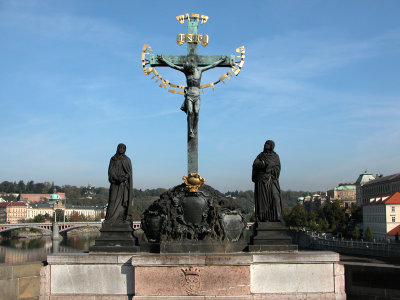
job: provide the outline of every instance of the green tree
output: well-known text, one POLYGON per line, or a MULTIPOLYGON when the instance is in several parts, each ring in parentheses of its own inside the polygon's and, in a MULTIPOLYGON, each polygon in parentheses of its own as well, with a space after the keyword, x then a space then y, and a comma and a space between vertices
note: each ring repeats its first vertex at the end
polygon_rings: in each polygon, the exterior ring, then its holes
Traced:
POLYGON ((18 183, 18 193, 25 193, 26 188, 25 184, 23 180, 20 180, 18 183))
POLYGON ((286 218, 286 221, 289 226, 300 227, 305 227, 307 224, 307 216, 303 206, 298 204, 290 211, 286 218))
POLYGON ((365 231, 364 234, 365 239, 367 240, 371 240, 373 237, 372 231, 370 227, 368 226, 365 231))
POLYGON ((358 227, 357 225, 354 229, 352 236, 354 239, 358 240, 360 237, 360 232, 358 227))
MULTIPOLYGON (((56 209, 56 216, 57 222, 62 222, 64 217, 64 210, 60 209, 56 209)), ((54 217, 52 219, 54 222, 54 217)))
POLYGON ((342 232, 342 233, 346 230, 347 224, 348 219, 345 213, 345 211, 341 206, 339 201, 334 201, 326 204, 323 208, 323 213, 325 218, 328 222, 330 227, 330 230, 335 233, 338 232, 342 232))
POLYGON ((42 223, 46 221, 46 220, 50 220, 53 218, 47 213, 44 215, 40 214, 34 217, 33 220, 34 223, 42 223))
POLYGON ((28 193, 33 193, 34 181, 30 180, 32 181, 27 182, 26 187, 26 188, 25 192, 28 193))

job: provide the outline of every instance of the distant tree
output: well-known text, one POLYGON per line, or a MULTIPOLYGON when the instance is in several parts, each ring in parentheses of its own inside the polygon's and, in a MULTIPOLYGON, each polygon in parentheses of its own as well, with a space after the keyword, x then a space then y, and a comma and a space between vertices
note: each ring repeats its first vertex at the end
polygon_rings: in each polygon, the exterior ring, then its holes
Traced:
MULTIPOLYGON (((64 210, 62 209, 56 209, 56 216, 57 222, 59 222, 63 221, 64 215, 64 210)), ((54 217, 52 219, 54 222, 54 217)))
POLYGON ((12 202, 17 201, 17 197, 13 195, 9 194, 10 195, 5 195, 1 197, 8 202, 12 202))
POLYGON ((69 220, 71 222, 79 222, 83 221, 82 215, 75 211, 70 215, 69 220))
POLYGON ((357 240, 360 238, 360 232, 358 226, 355 226, 352 237, 357 240))
POLYGON ((23 180, 20 180, 18 183, 18 193, 25 193, 26 188, 25 184, 23 180))
POLYGON ((40 214, 34 217, 33 220, 34 223, 42 223, 46 221, 46 220, 50 220, 53 218, 47 213, 44 215, 40 214))
POLYGON ((45 184, 43 183, 37 183, 35 184, 34 184, 32 193, 40 194, 44 192, 43 191, 45 188, 45 184))
POLYGON ((9 193, 13 193, 14 191, 14 184, 12 182, 6 181, 2 181, 4 182, 0 183, 0 192, 9 193))
POLYGON ((372 233, 371 227, 368 226, 365 231, 364 234, 365 239, 367 240, 371 240, 373 238, 373 234, 372 233))
POLYGON ((26 184, 26 188, 25 192, 28 193, 33 193, 34 183, 34 181, 30 180, 32 181, 30 181, 26 184))
POLYGON ((344 232, 346 228, 348 219, 345 213, 345 211, 341 206, 339 201, 328 202, 323 208, 324 218, 328 221, 331 231, 336 233, 337 232, 344 232))
POLYGON ((287 225, 297 227, 305 227, 307 224, 307 216, 303 206, 299 204, 292 208, 292 210, 286 215, 286 219, 287 225))

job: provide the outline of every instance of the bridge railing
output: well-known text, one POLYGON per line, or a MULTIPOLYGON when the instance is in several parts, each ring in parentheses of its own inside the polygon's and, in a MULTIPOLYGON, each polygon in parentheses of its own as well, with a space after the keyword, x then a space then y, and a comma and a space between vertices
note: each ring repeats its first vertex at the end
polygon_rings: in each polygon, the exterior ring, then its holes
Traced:
POLYGON ((373 241, 355 240, 340 238, 329 238, 320 236, 308 231, 303 232, 298 232, 298 234, 304 234, 309 241, 310 247, 314 249, 323 250, 332 250, 340 253, 353 254, 360 254, 373 256, 390 257, 400 257, 400 243, 390 242, 379 242, 373 241))

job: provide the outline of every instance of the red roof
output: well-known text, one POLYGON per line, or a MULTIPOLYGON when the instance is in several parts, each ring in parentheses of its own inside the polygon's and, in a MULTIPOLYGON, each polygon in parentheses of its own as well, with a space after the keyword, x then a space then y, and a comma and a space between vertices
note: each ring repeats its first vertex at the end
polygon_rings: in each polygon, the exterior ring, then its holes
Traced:
POLYGON ((385 204, 400 204, 400 193, 398 192, 396 192, 385 201, 384 200, 385 204))
POLYGON ((397 193, 392 194, 387 198, 384 200, 381 199, 388 196, 389 195, 382 195, 374 198, 378 199, 379 197, 379 200, 375 201, 377 200, 371 201, 372 202, 365 204, 368 205, 389 204, 400 204, 400 192, 395 192, 397 193))
POLYGON ((15 206, 27 206, 27 204, 22 202, 2 202, 1 204, 0 202, 0 207, 15 206))
MULTIPOLYGON (((32 202, 48 201, 48 200, 51 195, 52 194, 20 194, 20 200, 29 202, 34 203, 32 202)), ((65 193, 57 193, 63 201, 66 198, 65 193)))
POLYGON ((385 234, 388 235, 393 236, 400 235, 400 225, 399 225, 387 233, 385 234))

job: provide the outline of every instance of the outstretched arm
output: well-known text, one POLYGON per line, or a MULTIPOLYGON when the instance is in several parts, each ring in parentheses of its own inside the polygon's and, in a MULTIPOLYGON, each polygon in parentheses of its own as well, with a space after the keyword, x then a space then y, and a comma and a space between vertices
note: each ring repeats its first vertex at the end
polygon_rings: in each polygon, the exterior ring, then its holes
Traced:
POLYGON ((158 55, 157 58, 160 61, 165 63, 170 67, 179 71, 182 71, 183 73, 183 67, 180 67, 176 65, 165 59, 162 55, 158 55))
POLYGON ((206 71, 213 68, 226 61, 227 57, 226 56, 222 56, 221 59, 210 65, 203 67, 199 68, 200 71, 206 71))

